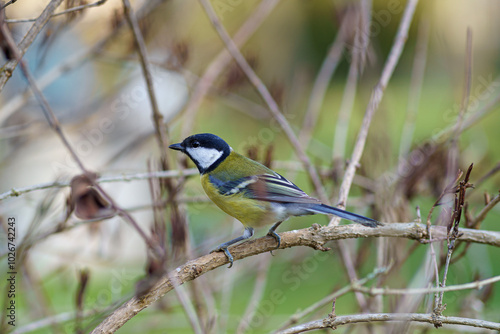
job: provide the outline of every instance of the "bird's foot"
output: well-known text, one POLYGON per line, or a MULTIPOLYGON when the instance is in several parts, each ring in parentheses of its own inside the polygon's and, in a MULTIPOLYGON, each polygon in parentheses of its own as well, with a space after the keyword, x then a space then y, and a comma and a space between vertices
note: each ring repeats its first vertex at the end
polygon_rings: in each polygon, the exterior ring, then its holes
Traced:
MULTIPOLYGON (((267 235, 272 237, 277 241, 277 245, 276 249, 278 249, 280 247, 281 243, 281 238, 275 231, 271 230, 270 230, 267 235)), ((275 255, 271 252, 273 251, 270 251, 271 255, 275 255)))
POLYGON ((210 252, 210 253, 219 252, 223 251, 227 258, 230 263, 231 264, 227 267, 230 268, 233 266, 234 260, 233 256, 231 254, 227 248, 228 247, 218 247, 210 252))

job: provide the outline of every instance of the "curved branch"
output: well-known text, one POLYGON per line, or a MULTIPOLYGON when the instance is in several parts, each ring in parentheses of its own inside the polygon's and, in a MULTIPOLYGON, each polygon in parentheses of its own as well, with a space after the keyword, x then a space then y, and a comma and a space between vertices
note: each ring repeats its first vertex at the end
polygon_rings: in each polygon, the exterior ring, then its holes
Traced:
MULTIPOLYGON (((226 256, 220 252, 206 255, 190 261, 161 277, 154 287, 143 296, 132 298, 112 313, 92 331, 92 334, 103 333, 113 333, 139 312, 163 296, 174 288, 228 263, 226 256)), ((324 251, 329 250, 323 246, 329 241, 343 239, 378 237, 399 237, 422 241, 427 238, 426 225, 417 223, 394 223, 375 228, 370 228, 355 224, 332 227, 315 224, 309 228, 281 233, 281 249, 299 246, 305 246, 324 251)), ((274 250, 276 245, 274 238, 264 237, 258 239, 245 242, 230 248, 235 261, 248 257, 274 250)), ((469 229, 460 229, 461 236, 459 240, 495 246, 500 248, 500 232, 469 229)), ((446 226, 431 226, 431 233, 433 237, 439 240, 446 237, 446 226)))
POLYGON ((500 330, 500 323, 468 318, 457 317, 435 316, 431 314, 407 313, 380 313, 378 314, 358 314, 354 315, 338 316, 331 319, 324 319, 312 321, 280 332, 280 334, 285 334, 304 333, 302 332, 318 329, 331 328, 335 328, 342 325, 367 322, 371 323, 379 321, 388 322, 388 321, 421 322, 433 324, 439 326, 443 324, 450 324, 468 326, 496 330, 500 330))

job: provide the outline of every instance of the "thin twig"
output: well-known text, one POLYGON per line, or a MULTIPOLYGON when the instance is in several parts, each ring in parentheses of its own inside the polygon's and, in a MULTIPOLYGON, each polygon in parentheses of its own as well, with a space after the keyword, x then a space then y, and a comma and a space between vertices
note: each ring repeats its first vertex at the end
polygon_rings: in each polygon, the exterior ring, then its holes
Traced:
MULTIPOLYGON (((358 280, 358 277, 354 263, 352 255, 352 251, 354 246, 351 240, 338 240, 338 247, 341 259, 345 269, 350 281, 354 281, 358 280)), ((365 297, 360 293, 355 292, 355 297, 360 307, 363 312, 368 312, 368 303, 365 297)))
POLYGON ((343 19, 338 32, 323 62, 313 85, 304 119, 302 128, 299 134, 299 140, 305 149, 307 149, 307 143, 308 143, 320 112, 320 108, 322 104, 329 83, 335 71, 340 60, 345 46, 347 31, 352 22, 350 22, 351 16, 349 15, 343 19))
POLYGON ((493 198, 480 212, 476 218, 472 221, 470 225, 474 228, 478 226, 486 217, 486 216, 490 210, 492 210, 494 206, 500 202, 500 194, 499 194, 493 198))
POLYGON ((255 284, 249 301, 246 309, 237 328, 236 333, 238 334, 242 334, 246 332, 250 324, 251 319, 255 314, 260 301, 265 291, 267 280, 267 275, 269 270, 269 266, 271 262, 271 256, 266 256, 259 264, 257 270, 257 274, 255 280, 255 284))
POLYGON ((16 48, 17 50, 18 56, 14 57, 7 62, 2 68, 2 70, 0 73, 0 92, 2 91, 5 85, 12 75, 12 74, 18 63, 24 55, 27 50, 33 42, 36 37, 40 32, 46 24, 57 7, 61 4, 63 0, 51 0, 49 4, 45 8, 41 14, 36 20, 27 33, 23 39, 16 48))
POLYGON ((201 324, 200 320, 197 316, 192 303, 186 292, 182 286, 174 286, 174 291, 184 311, 195 334, 201 334, 203 333, 201 324))
MULTIPOLYGON (((227 66, 231 60, 231 56, 225 47, 214 59, 207 68, 202 76, 195 85, 190 99, 184 109, 184 121, 181 133, 183 138, 188 136, 192 130, 197 111, 204 97, 208 92, 219 75, 227 66)), ((233 40, 236 45, 240 47, 254 34, 257 29, 281 0, 262 0, 261 2, 253 13, 235 34, 233 40)))
POLYGON ((152 108, 152 116, 155 128, 156 136, 159 145, 162 167, 164 170, 168 170, 168 161, 167 154, 168 148, 167 129, 165 124, 163 121, 163 116, 159 109, 154 87, 147 50, 137 19, 128 0, 122 0, 124 12, 134 37, 134 40, 136 44, 140 62, 147 88, 148 93, 152 108))
MULTIPOLYGON (((400 57, 408 36, 408 32, 418 1, 419 0, 409 0, 406 5, 398 30, 396 37, 378 83, 374 89, 370 98, 356 142, 339 191, 339 196, 338 207, 345 208, 348 195, 356 169, 358 165, 364 149, 369 128, 373 117, 382 99, 384 92, 389 80, 392 75, 400 57)), ((329 225, 337 226, 340 219, 333 218, 329 225)))
POLYGON ((344 159, 349 123, 356 95, 358 79, 362 69, 369 42, 370 10, 372 4, 365 0, 361 2, 360 14, 356 16, 359 20, 355 30, 354 41, 351 51, 351 61, 346 84, 344 90, 335 128, 332 155, 332 159, 344 159))
MULTIPOLYGON (((60 62, 54 67, 40 77, 37 81, 39 87, 42 91, 56 80, 72 69, 80 68, 98 54, 94 53, 90 54, 91 53, 84 51, 71 56, 70 58, 60 62)), ((25 105, 33 94, 31 90, 27 90, 8 97, 3 104, 0 110, 0 125, 15 112, 25 105)))
POLYGON ((15 3, 16 2, 18 1, 16 0, 11 0, 7 1, 4 5, 3 3, 2 8, 3 9, 10 5, 15 3))
MULTIPOLYGON (((462 123, 462 125, 459 129, 460 134, 491 113, 497 111, 497 107, 500 103, 500 90, 495 90, 500 80, 500 77, 496 77, 488 87, 475 101, 483 101, 488 100, 488 102, 483 105, 473 114, 469 109, 469 115, 464 115, 466 116, 462 123), (489 98, 495 92, 494 98, 489 98)), ((433 150, 438 144, 446 142, 452 135, 456 133, 457 123, 455 122, 438 133, 434 135, 428 140, 416 148, 407 155, 411 157, 413 153, 422 150, 422 148, 428 146, 433 150)), ((380 179, 388 178, 391 182, 386 186, 388 187, 398 182, 403 178, 407 177, 407 173, 400 173, 399 171, 405 169, 407 164, 412 164, 412 162, 405 159, 400 162, 394 169, 381 176, 380 179)), ((500 171, 500 163, 499 166, 491 171, 493 173, 500 171)), ((432 153, 427 150, 427 154, 432 153)), ((491 176, 493 174, 489 174, 487 177, 491 176)))
POLYGON ((296 324, 299 320, 323 307, 329 304, 333 300, 342 296, 352 291, 357 287, 362 286, 371 280, 381 275, 386 273, 391 268, 387 268, 377 268, 371 273, 365 277, 361 279, 352 282, 348 285, 330 294, 312 305, 301 311, 294 314, 273 333, 277 333, 282 330, 292 325, 296 324))
MULTIPOLYGON (((113 176, 102 176, 95 181, 99 183, 118 182, 127 182, 139 180, 146 180, 152 178, 171 178, 191 176, 200 174, 196 168, 189 168, 191 169, 179 170, 158 171, 147 173, 141 173, 125 174, 113 176)), ((62 188, 70 186, 70 181, 56 181, 54 182, 50 182, 33 185, 25 187, 13 188, 10 190, 0 194, 0 201, 10 197, 18 197, 24 194, 39 190, 54 188, 62 188)))
POLYGON ((406 117, 401 136, 399 151, 400 160, 407 155, 410 149, 415 128, 416 116, 417 116, 421 93, 422 89, 427 57, 427 50, 429 37, 430 25, 428 18, 424 17, 420 20, 415 52, 410 83, 409 99, 407 104, 406 117))
MULTIPOLYGON (((447 179, 450 179, 449 175, 453 173, 458 163, 458 140, 461 134, 460 130, 469 102, 471 86, 472 56, 472 32, 469 27, 467 31, 464 88, 462 102, 460 111, 457 117, 457 126, 451 140, 448 158, 447 175, 447 179)), ((451 261, 451 257, 456 245, 456 240, 459 236, 458 231, 458 227, 460 220, 465 197, 465 192, 469 183, 468 183, 473 164, 471 164, 464 178, 464 181, 461 181, 458 188, 458 194, 455 194, 455 204, 450 222, 448 226, 447 252, 442 279, 440 286, 445 288, 449 268, 451 261)), ((433 314, 440 316, 446 307, 446 304, 443 305, 444 292, 440 292, 435 301, 433 314)), ((439 323, 434 326, 439 328, 439 323)))
MULTIPOLYGON (((51 17, 55 17, 67 14, 78 11, 84 10, 88 8, 97 7, 102 5, 106 3, 108 1, 106 0, 100 0, 93 3, 76 6, 51 15, 51 17)), ((32 18, 28 19, 6 19, 5 21, 8 23, 23 23, 32 22, 36 21, 36 18, 32 18)))
POLYGON ((426 224, 429 232, 431 226, 431 222, 432 214, 435 208, 439 205, 441 205, 441 201, 446 194, 454 193, 456 190, 456 184, 463 174, 463 172, 459 170, 456 175, 455 179, 450 182, 450 184, 445 187, 429 211, 426 222, 426 224))
MULTIPOLYGON (((42 318, 31 323, 25 324, 11 332, 8 334, 21 334, 33 332, 47 327, 53 324, 62 324, 75 319, 76 314, 73 310, 69 312, 61 313, 53 316, 47 317, 42 318)), ((83 311, 81 317, 83 319, 96 316, 102 313, 109 312, 110 308, 109 307, 101 311, 100 309, 96 310, 95 309, 83 311)))
POLYGON ((461 129, 469 103, 471 86, 472 82, 471 76, 472 68, 472 32, 469 26, 467 29, 465 56, 465 63, 464 84, 463 93, 460 110, 457 116, 456 124, 454 132, 450 139, 450 145, 448 153, 446 180, 450 180, 457 169, 459 149, 458 148, 458 141, 461 134, 460 128, 461 129))
POLYGON ((319 196, 322 201, 327 202, 327 197, 322 185, 318 174, 314 167, 305 153, 298 139, 290 125, 279 109, 278 105, 260 78, 256 74, 241 53, 238 47, 229 35, 221 23, 211 4, 208 0, 199 0, 211 22, 231 55, 235 60, 250 81, 255 87, 268 106, 270 111, 285 133, 289 141, 295 150, 298 157, 304 165, 319 196))
MULTIPOLYGON (((122 326, 139 312, 153 303, 173 289, 173 285, 181 285, 228 263, 227 257, 222 252, 209 254, 187 262, 161 278, 148 292, 139 298, 134 297, 111 313, 103 322, 94 329, 93 334, 102 333, 112 333, 122 326)), ((409 223, 395 223, 383 225, 376 229, 351 224, 334 227, 310 228, 281 233, 281 249, 299 246, 306 246, 321 250, 326 250, 323 245, 328 241, 352 238, 381 237, 399 237, 417 240, 422 240, 426 238, 426 228, 425 224, 409 223)), ((276 248, 276 242, 267 237, 248 241, 229 248, 235 261, 254 255, 268 252, 276 248)), ((500 247, 500 232, 478 230, 462 228, 458 230, 461 234, 460 240, 500 247)), ((430 229, 435 237, 443 237, 447 235, 446 226, 434 226, 430 229)))
POLYGON ((95 182, 91 173, 87 170, 71 145, 63 131, 57 118, 45 97, 38 87, 36 82, 24 60, 21 59, 22 55, 16 44, 14 42, 10 31, 4 22, 1 27, 4 38, 8 44, 10 49, 20 66, 23 74, 27 80, 30 88, 31 88, 41 108, 46 119, 50 126, 58 136, 63 144, 66 148, 81 171, 87 176, 89 180, 93 180, 93 184, 96 188, 109 203, 113 209, 117 211, 120 216, 134 227, 139 234, 154 253, 154 254, 161 257, 161 251, 154 241, 149 238, 129 213, 119 207, 115 202, 102 188, 99 184, 95 182))
MULTIPOLYGON (((364 61, 369 41, 370 12, 371 4, 367 1, 363 1, 359 10, 356 16, 358 23, 355 23, 354 44, 351 50, 351 63, 349 69, 348 77, 342 100, 335 131, 332 158, 344 158, 348 125, 356 93, 356 88, 359 75, 362 67, 361 65, 364 61)), ((338 246, 343 264, 351 281, 354 281, 358 279, 353 260, 349 251, 353 245, 348 241, 339 241, 338 246)), ((355 293, 355 297, 363 312, 367 312, 368 303, 363 295, 359 293, 355 293)))
POLYGON ((479 186, 489 178, 499 171, 500 171, 500 161, 499 163, 493 167, 493 168, 480 178, 474 183, 477 189, 479 186))
POLYGON ((431 314, 407 313, 380 313, 376 314, 359 314, 342 316, 338 316, 334 318, 329 318, 312 321, 280 332, 280 334, 290 334, 301 333, 313 330, 331 328, 333 329, 339 326, 350 324, 362 323, 385 322, 399 321, 402 322, 422 322, 432 324, 440 323, 444 324, 461 325, 496 330, 500 330, 500 323, 498 323, 482 320, 459 317, 448 317, 440 316, 436 317, 431 314))
POLYGON ((462 284, 452 285, 444 287, 420 288, 411 288, 397 289, 385 288, 365 287, 360 284, 353 287, 353 291, 359 291, 371 295, 397 295, 420 294, 428 294, 445 292, 466 290, 473 289, 480 289, 483 287, 500 281, 500 276, 495 276, 490 278, 478 281, 462 284))
MULTIPOLYGON (((460 222, 465 199, 466 189, 473 186, 469 182, 470 175, 474 164, 471 164, 468 169, 464 177, 464 180, 459 182, 458 190, 455 196, 454 207, 450 222, 447 226, 447 252, 442 281, 439 287, 445 287, 452 254, 456 246, 456 241, 460 236, 458 227, 460 222)), ((433 313, 436 315, 442 315, 442 313, 446 307, 446 304, 443 304, 444 291, 441 291, 435 300, 435 307, 433 313)), ((440 325, 436 324, 436 328, 440 325)))

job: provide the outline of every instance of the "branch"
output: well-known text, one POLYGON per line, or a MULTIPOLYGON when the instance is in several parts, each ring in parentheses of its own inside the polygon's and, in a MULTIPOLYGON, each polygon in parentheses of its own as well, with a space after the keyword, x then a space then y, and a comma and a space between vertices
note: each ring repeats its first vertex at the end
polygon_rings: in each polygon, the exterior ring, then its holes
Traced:
POLYGON ((492 284, 496 282, 500 281, 500 276, 495 276, 490 278, 478 281, 462 284, 453 285, 444 287, 422 288, 414 288, 398 289, 382 288, 366 287, 362 286, 358 283, 354 283, 353 290, 369 294, 370 295, 396 295, 419 294, 440 293, 444 292, 455 291, 467 290, 472 289, 479 289, 486 285, 492 284))
POLYGON ((362 0, 360 4, 359 12, 356 16, 358 22, 354 32, 354 39, 351 51, 351 60, 348 74, 340 106, 337 117, 335 128, 332 155, 332 159, 341 158, 343 161, 345 158, 345 152, 348 135, 348 130, 355 99, 356 95, 358 80, 363 69, 369 42, 370 30, 369 32, 370 21, 371 3, 367 0, 362 0))
MULTIPOLYGON (((102 176, 95 181, 99 183, 116 182, 125 182, 155 178, 170 178, 190 176, 200 174, 196 168, 189 168, 191 169, 179 170, 158 171, 154 172, 144 173, 124 174, 116 176, 102 176)), ((10 197, 17 197, 23 194, 39 190, 54 188, 62 188, 70 186, 70 181, 56 181, 54 182, 49 182, 18 188, 13 188, 10 190, 0 194, 0 201, 10 197)))
MULTIPOLYGON (((183 138, 188 136, 191 132, 196 115, 202 100, 212 87, 214 82, 220 74, 227 66, 231 60, 231 56, 225 47, 210 64, 207 68, 202 77, 199 79, 194 88, 191 97, 184 110, 185 115, 183 126, 181 132, 183 138)), ((241 46, 252 36, 265 19, 281 0, 262 0, 256 9, 248 19, 234 35, 233 41, 236 45, 241 46)))
POLYGON ((291 316, 285 323, 283 323, 275 333, 279 333, 279 332, 296 323, 301 319, 306 316, 314 312, 328 304, 331 304, 333 300, 342 296, 352 291, 357 287, 360 287, 365 284, 369 281, 383 274, 387 274, 389 267, 384 267, 382 268, 377 268, 371 273, 367 276, 361 279, 352 281, 350 284, 328 295, 312 305, 303 310, 300 311, 291 316))
POLYGON ((379 313, 377 314, 359 314, 342 316, 338 316, 332 319, 328 318, 309 322, 280 332, 280 334, 286 334, 301 333, 307 331, 318 329, 330 328, 334 329, 338 326, 346 325, 346 324, 382 322, 396 321, 405 322, 421 322, 433 324, 438 323, 460 325, 496 330, 500 330, 500 323, 468 318, 456 317, 449 317, 441 316, 435 317, 431 314, 407 313, 379 313))
MULTIPOLYGON (((142 310, 152 304, 174 288, 228 263, 227 258, 224 253, 219 252, 206 255, 190 261, 163 276, 153 288, 141 297, 134 297, 113 312, 99 325, 95 328, 92 334, 105 333, 113 333, 142 310)), ((281 249, 299 246, 305 246, 324 251, 329 250, 323 246, 326 242, 334 240, 375 237, 395 237, 406 238, 419 241, 427 238, 426 225, 415 223, 394 223, 375 228, 369 228, 354 224, 339 226, 327 226, 321 227, 316 224, 309 228, 281 233, 281 249)), ((275 250, 276 244, 274 239, 266 236, 255 240, 251 240, 235 246, 230 249, 235 261, 251 256, 275 250)), ((500 247, 500 232, 475 230, 471 229, 458 229, 461 234, 459 240, 472 242, 500 247)), ((447 232, 445 226, 432 226, 431 231, 435 238, 446 238, 447 232)))
POLYGON ((32 43, 36 37, 43 28, 48 21, 55 10, 61 4, 63 0, 52 0, 45 8, 42 13, 37 19, 23 39, 18 45, 19 55, 21 57, 14 57, 10 60, 4 65, 0 74, 0 92, 2 91, 6 83, 12 75, 12 74, 18 63, 32 43))
MULTIPOLYGON (((360 131, 357 138, 353 152, 346 170, 344 178, 339 191, 339 203, 338 207, 345 210, 345 205, 355 172, 362 155, 371 121, 382 99, 384 91, 393 72, 397 64, 408 36, 408 32, 418 0, 408 1, 393 45, 383 70, 379 81, 373 91, 368 104, 360 131)), ((337 225, 340 219, 333 218, 329 225, 337 225)))
POLYGON ((486 217, 488 213, 494 206, 500 202, 500 194, 496 196, 490 201, 488 203, 480 212, 476 218, 471 222, 470 226, 475 227, 479 226, 479 225, 486 217))
POLYGON ((169 170, 168 165, 167 150, 168 142, 166 137, 167 131, 165 123, 163 121, 163 116, 160 112, 154 88, 146 46, 141 32, 137 18, 133 12, 129 0, 122 0, 125 15, 134 37, 134 40, 136 44, 140 62, 146 84, 149 97, 151 103, 154 126, 160 150, 162 168, 165 170, 169 170))
POLYGON ((430 28, 430 24, 428 18, 422 18, 419 24, 417 40, 415 48, 415 54, 413 62, 412 71, 410 82, 410 88, 408 96, 408 102, 405 120, 401 134, 399 150, 399 156, 401 160, 406 156, 410 150, 416 125, 416 119, 419 107, 420 98, 423 85, 427 59, 427 54, 430 28))
POLYGON ((290 125, 279 109, 278 105, 264 84, 251 67, 241 53, 236 43, 231 38, 221 23, 211 4, 208 0, 199 0, 206 12, 210 20, 230 54, 234 59, 250 81, 254 86, 268 106, 273 116, 285 133, 289 141, 293 147, 299 159, 300 159, 308 173, 319 197, 324 202, 329 202, 324 190, 318 174, 311 162, 307 156, 298 139, 290 125))
MULTIPOLYGON (((51 15, 50 17, 54 17, 63 15, 78 11, 84 10, 88 8, 97 7, 102 5, 108 1, 106 0, 100 0, 93 3, 76 6, 51 15)), ((32 18, 28 19, 6 19, 5 22, 10 23, 21 23, 32 22, 36 21, 36 18, 32 18)))
POLYGON ((95 182, 95 178, 91 172, 86 168, 71 145, 61 126, 59 121, 41 90, 38 86, 26 63, 22 58, 22 52, 14 41, 6 23, 1 22, 0 27, 1 33, 9 48, 20 67, 21 70, 28 83, 28 84, 41 108, 44 115, 50 127, 56 134, 62 143, 66 148, 79 168, 93 184, 94 186, 109 203, 112 209, 116 211, 120 217, 132 225, 150 248, 156 256, 161 256, 161 249, 157 246, 156 242, 148 237, 130 214, 117 205, 113 198, 108 195, 99 184, 95 182))
POLYGON ((299 140, 304 148, 307 149, 308 142, 312 134, 320 113, 321 105, 323 101, 330 81, 334 74, 342 55, 345 45, 348 28, 353 23, 349 21, 352 17, 351 15, 347 15, 343 19, 338 32, 321 66, 313 85, 305 114, 302 128, 299 134, 299 140))

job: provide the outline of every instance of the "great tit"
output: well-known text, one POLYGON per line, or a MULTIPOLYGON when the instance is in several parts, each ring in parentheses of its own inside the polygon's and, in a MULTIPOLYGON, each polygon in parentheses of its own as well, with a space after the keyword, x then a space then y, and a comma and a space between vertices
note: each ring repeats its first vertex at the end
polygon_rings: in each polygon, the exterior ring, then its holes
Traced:
POLYGON ((211 252, 224 251, 230 263, 231 268, 234 259, 228 249, 229 246, 253 236, 254 228, 270 224, 274 224, 269 230, 268 235, 276 239, 279 249, 281 238, 275 231, 282 222, 291 216, 298 216, 316 214, 334 215, 370 227, 381 225, 378 221, 333 207, 323 204, 317 199, 309 196, 294 184, 279 174, 259 163, 237 153, 221 138, 212 134, 204 133, 190 136, 179 143, 170 145, 169 148, 183 152, 196 164, 201 176, 201 183, 207 195, 218 207, 241 222, 245 228, 243 235, 222 244, 211 252))

